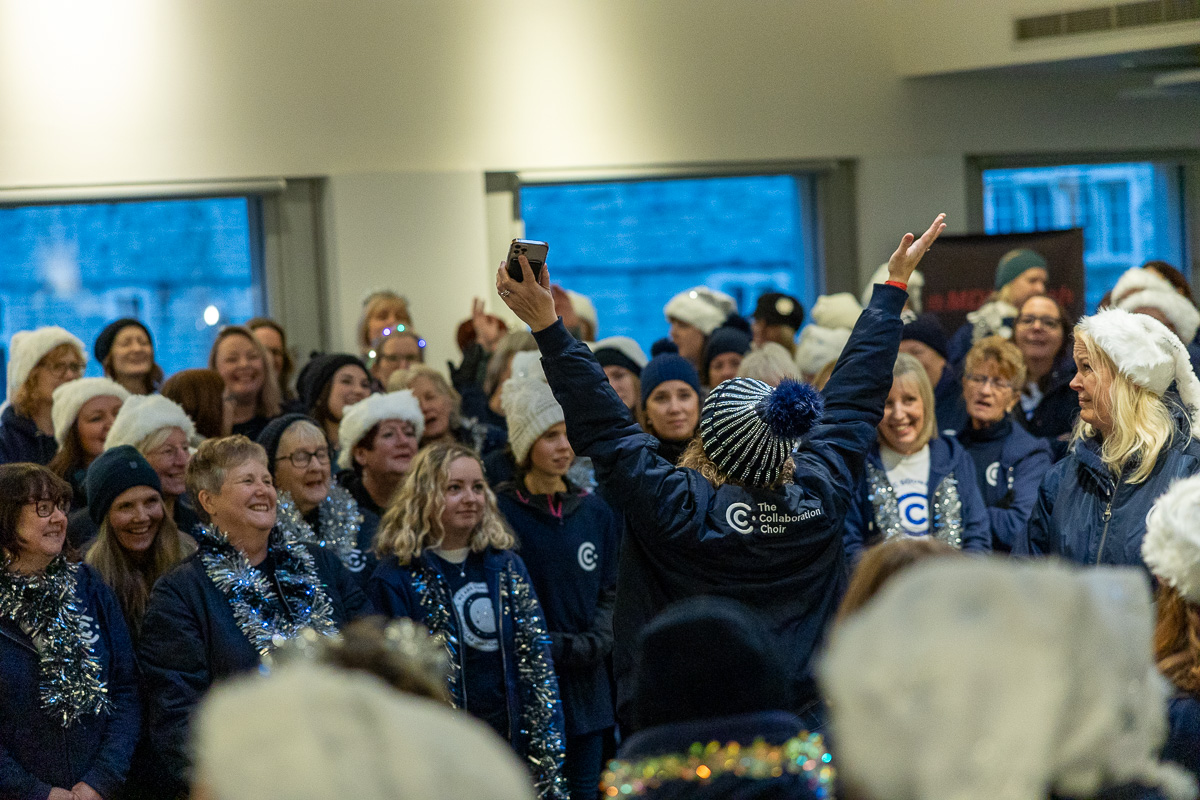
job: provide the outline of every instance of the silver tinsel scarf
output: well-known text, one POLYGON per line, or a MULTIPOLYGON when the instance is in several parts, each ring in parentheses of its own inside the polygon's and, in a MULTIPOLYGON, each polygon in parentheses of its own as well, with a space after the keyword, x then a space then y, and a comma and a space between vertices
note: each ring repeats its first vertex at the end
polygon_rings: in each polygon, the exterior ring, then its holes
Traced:
MULTIPOLYGON (((961 496, 958 491, 957 478, 952 474, 944 477, 932 494, 929 521, 929 535, 961 550, 963 529, 961 496)), ((899 507, 894 488, 889 482, 885 471, 867 462, 867 480, 868 496, 873 508, 874 524, 885 540, 904 535, 908 535, 901 523, 899 507)))
POLYGON ((208 576, 227 599, 238 627, 261 656, 269 654, 277 643, 297 636, 307 627, 325 636, 339 632, 333 617, 333 607, 317 575, 315 560, 303 544, 285 541, 277 529, 271 532, 268 546, 275 559, 275 579, 283 595, 282 599, 262 574, 250 564, 246 556, 232 546, 225 535, 210 525, 200 525, 193 531, 199 547, 199 555, 208 576))
POLYGON ((76 592, 78 567, 59 556, 54 559, 41 575, 24 575, 0 569, 0 617, 11 620, 23 630, 32 632, 39 656, 39 696, 43 710, 59 717, 65 729, 83 717, 110 712, 111 704, 106 685, 100 678, 102 667, 92 645, 86 639, 76 592))
MULTIPOLYGON (((548 655, 549 637, 535 596, 529 583, 518 576, 508 564, 500 575, 500 636, 504 631, 503 617, 513 620, 520 713, 518 729, 529 743, 525 754, 539 798, 543 800, 565 800, 569 795, 562 771, 565 743, 563 733, 556 710, 560 704, 557 679, 548 655)), ((449 589, 441 575, 422 558, 409 565, 413 586, 425 614, 425 624, 431 634, 444 644, 450 656, 449 686, 453 704, 463 709, 460 645, 457 626, 451 607, 449 589)))
POLYGON ((282 491, 278 493, 277 512, 277 526, 286 541, 314 544, 333 551, 350 571, 361 571, 364 566, 363 555, 357 550, 357 539, 363 519, 357 503, 349 491, 337 483, 333 483, 327 497, 319 506, 319 531, 314 531, 299 511, 290 493, 282 491))

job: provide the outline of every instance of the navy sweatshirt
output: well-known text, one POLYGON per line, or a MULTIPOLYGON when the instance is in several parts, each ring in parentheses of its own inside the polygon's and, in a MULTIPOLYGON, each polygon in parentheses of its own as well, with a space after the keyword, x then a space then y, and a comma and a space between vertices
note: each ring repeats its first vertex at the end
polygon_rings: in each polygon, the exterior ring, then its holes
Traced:
POLYGON ((41 432, 31 418, 18 414, 12 404, 5 406, 0 416, 0 464, 22 462, 28 462, 45 465, 52 460, 57 451, 57 442, 54 437, 41 432))

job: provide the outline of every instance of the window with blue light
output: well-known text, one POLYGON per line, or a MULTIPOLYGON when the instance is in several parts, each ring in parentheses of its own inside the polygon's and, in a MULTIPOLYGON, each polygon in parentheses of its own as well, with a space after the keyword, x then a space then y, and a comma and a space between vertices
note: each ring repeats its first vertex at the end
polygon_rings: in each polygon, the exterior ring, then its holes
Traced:
MULTIPOLYGON (((153 333, 157 361, 168 375, 181 369, 207 366, 208 352, 220 325, 243 322, 263 311, 264 301, 253 248, 257 238, 255 199, 244 197, 28 206, 0 209, 0 338, 6 347, 15 332, 47 325, 61 325, 83 340, 89 352, 99 331, 110 321, 126 316, 141 319, 153 333)), ((91 360, 86 374, 101 375, 100 365, 91 360)))
POLYGON ((990 234, 1060 230, 1081 226, 1084 230, 1085 293, 1087 310, 1092 312, 1123 271, 1151 260, 1164 260, 1186 273, 1182 196, 1182 171, 1178 163, 1136 162, 985 170, 983 174, 985 232, 990 234), (1024 197, 1024 202, 1015 202, 1016 196, 1024 197))
POLYGON ((648 351, 651 344, 668 333, 662 308, 676 292, 700 284, 726 292, 737 300, 740 312, 748 316, 761 292, 780 291, 796 296, 809 309, 821 291, 816 251, 814 179, 803 175, 752 176, 523 186, 519 191, 526 238, 548 241, 550 248, 547 261, 553 281, 590 297, 598 311, 598 336, 627 335, 638 341, 648 351))

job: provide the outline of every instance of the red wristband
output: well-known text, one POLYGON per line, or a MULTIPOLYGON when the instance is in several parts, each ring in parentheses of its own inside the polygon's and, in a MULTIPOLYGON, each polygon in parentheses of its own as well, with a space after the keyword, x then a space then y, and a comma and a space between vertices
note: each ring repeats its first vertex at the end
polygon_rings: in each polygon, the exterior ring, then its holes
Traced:
POLYGON ((891 280, 887 280, 884 284, 893 286, 902 290, 907 291, 907 283, 891 280))

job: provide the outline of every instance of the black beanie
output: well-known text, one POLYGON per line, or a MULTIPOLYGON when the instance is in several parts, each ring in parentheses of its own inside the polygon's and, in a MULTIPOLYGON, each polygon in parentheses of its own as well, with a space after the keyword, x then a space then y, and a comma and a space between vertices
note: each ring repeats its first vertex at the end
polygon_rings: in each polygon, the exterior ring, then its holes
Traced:
POLYGON ((320 430, 320 426, 308 415, 300 413, 289 413, 276 418, 266 425, 255 441, 266 450, 268 470, 273 476, 275 472, 276 456, 281 438, 289 427, 297 421, 308 421, 314 425, 320 430))
POLYGON ((297 379, 297 391, 305 412, 312 412, 324 388, 338 370, 347 365, 356 365, 362 368, 365 373, 370 374, 361 359, 351 354, 333 353, 315 356, 304 366, 297 379))
POLYGON ((704 350, 704 364, 706 368, 711 365, 712 361, 720 355, 728 353, 737 353, 743 356, 751 350, 751 335, 737 328, 731 327, 722 327, 715 330, 710 336, 704 350))
POLYGON ((778 654, 780 644, 757 615, 739 602, 724 598, 696 596, 671 605, 645 627, 640 638, 639 659, 636 670, 633 702, 634 728, 639 730, 670 723, 764 711, 791 709, 790 686, 786 670, 778 654))
POLYGON ((98 335, 94 345, 94 354, 97 361, 102 365, 110 352, 116 337, 125 328, 131 326, 139 327, 145 332, 153 348, 153 338, 148 328, 140 320, 133 318, 121 318, 107 325, 98 335))
POLYGON ((92 462, 87 471, 85 481, 89 517, 97 525, 102 523, 114 501, 126 490, 141 486, 148 486, 161 493, 161 483, 158 475, 137 449, 131 445, 121 445, 105 451, 92 462))
POLYGON ((926 345, 932 349, 944 358, 948 358, 948 343, 944 330, 936 316, 927 313, 920 315, 915 321, 903 325, 901 341, 914 340, 926 345))
POLYGON ((804 309, 798 299, 786 294, 775 292, 768 292, 759 296, 753 314, 753 318, 768 326, 783 325, 798 330, 803 325, 804 317, 804 309))

